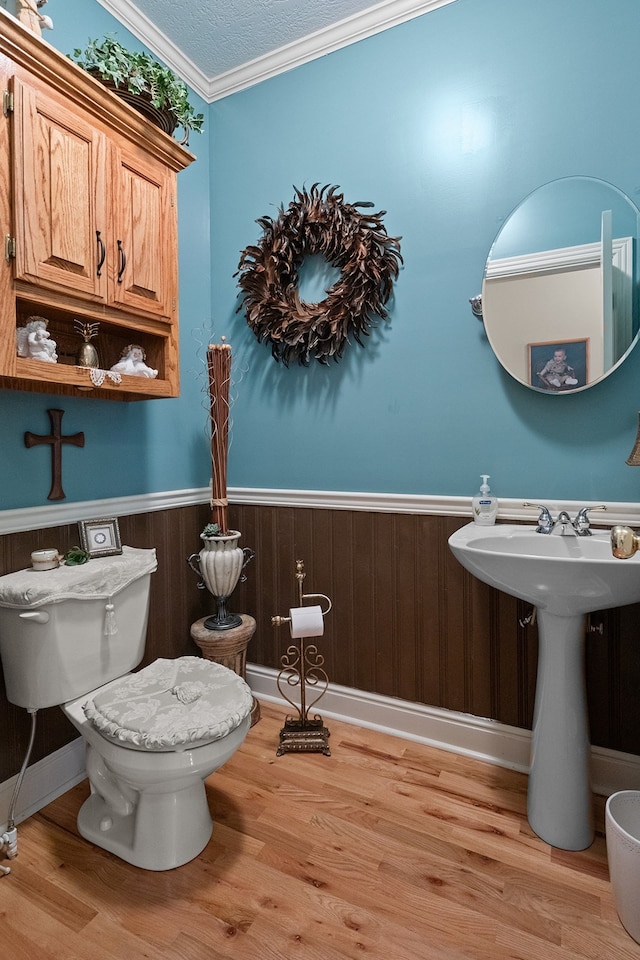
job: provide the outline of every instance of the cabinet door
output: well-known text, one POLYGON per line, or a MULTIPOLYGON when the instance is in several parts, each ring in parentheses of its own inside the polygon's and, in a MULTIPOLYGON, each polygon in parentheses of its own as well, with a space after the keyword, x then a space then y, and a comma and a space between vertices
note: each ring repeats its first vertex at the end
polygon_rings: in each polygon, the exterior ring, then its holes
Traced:
POLYGON ((139 313, 144 312, 171 319, 175 316, 177 292, 177 270, 176 266, 177 224, 175 204, 175 175, 163 164, 118 144, 115 148, 113 207, 114 224, 112 240, 115 244, 110 297, 115 304, 139 313))
POLYGON ((107 143, 105 136, 77 112, 71 113, 61 101, 16 79, 14 85, 14 180, 16 184, 14 212, 16 237, 16 277, 40 285, 69 289, 90 298, 103 300, 106 296, 107 284, 105 264, 107 143))
MULTIPOLYGON (((13 293, 13 265, 8 252, 4 250, 0 254, 0 374, 12 374, 15 370, 16 347, 14 330, 15 326, 15 305, 13 293)), ((6 118, 0 114, 0 167, 6 173, 0 177, 0 234, 4 243, 14 235, 12 203, 12 178, 9 174, 11 167, 11 154, 10 125, 6 118)), ((10 83, 9 66, 0 55, 0 93, 8 92, 10 83)))

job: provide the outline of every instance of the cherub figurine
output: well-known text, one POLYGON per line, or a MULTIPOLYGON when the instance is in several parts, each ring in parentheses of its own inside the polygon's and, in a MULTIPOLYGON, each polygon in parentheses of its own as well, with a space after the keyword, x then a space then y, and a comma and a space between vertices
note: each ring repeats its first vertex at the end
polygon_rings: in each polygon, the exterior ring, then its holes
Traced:
POLYGON ((144 351, 141 346, 134 344, 129 344, 123 351, 120 359, 116 364, 111 367, 112 371, 122 374, 151 378, 155 378, 158 374, 158 370, 148 367, 145 362, 146 356, 144 351))
POLYGON ((33 359, 49 362, 57 362, 56 343, 49 335, 47 328, 47 320, 42 317, 33 316, 28 319, 26 325, 16 330, 17 351, 18 356, 33 359))

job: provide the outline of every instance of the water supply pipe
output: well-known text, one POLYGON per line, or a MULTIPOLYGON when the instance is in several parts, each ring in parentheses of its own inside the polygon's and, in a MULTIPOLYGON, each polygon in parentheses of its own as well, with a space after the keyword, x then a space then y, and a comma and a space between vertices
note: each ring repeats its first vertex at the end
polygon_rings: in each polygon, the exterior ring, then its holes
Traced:
MULTIPOLYGON (((26 753, 14 787, 9 809, 9 816, 7 829, 0 837, 0 854, 5 859, 13 859, 18 856, 17 841, 17 830, 15 826, 15 817, 18 797, 34 744, 36 728, 37 709, 27 708, 27 712, 31 715, 31 728, 29 741, 26 753)), ((5 876, 10 873, 10 867, 0 864, 0 877, 5 876)))

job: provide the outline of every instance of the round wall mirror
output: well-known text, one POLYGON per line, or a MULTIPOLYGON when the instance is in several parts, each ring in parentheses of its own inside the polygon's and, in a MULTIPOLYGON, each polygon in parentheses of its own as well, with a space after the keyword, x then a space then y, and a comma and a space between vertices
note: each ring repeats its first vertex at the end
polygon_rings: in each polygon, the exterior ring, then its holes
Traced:
POLYGON ((482 293, 482 310, 486 332, 497 359, 516 380, 532 389, 549 394, 570 393, 586 389, 608 376, 625 358, 637 342, 639 329, 637 248, 639 234, 640 212, 628 197, 609 183, 589 177, 569 177, 544 184, 522 201, 505 222, 492 245, 485 269, 482 293))

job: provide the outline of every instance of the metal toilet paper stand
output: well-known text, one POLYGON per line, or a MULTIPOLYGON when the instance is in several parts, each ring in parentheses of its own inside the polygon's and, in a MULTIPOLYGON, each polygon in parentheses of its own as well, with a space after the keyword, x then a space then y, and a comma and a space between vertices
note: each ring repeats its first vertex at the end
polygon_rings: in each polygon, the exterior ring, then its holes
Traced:
POLYGON ((324 618, 332 608, 331 600, 323 594, 303 594, 303 583, 306 576, 303 560, 298 560, 295 565, 298 590, 298 608, 291 608, 289 617, 272 616, 272 624, 277 627, 286 623, 290 625, 292 639, 297 642, 291 643, 281 658, 282 668, 277 679, 278 688, 284 699, 296 709, 298 716, 287 716, 280 732, 280 741, 276 752, 278 757, 287 752, 318 752, 330 756, 328 741, 330 734, 321 717, 317 714, 310 718, 309 712, 326 692, 329 682, 327 674, 323 668, 324 658, 319 652, 316 645, 307 642, 308 638, 321 636, 324 631, 324 618), (325 600, 327 608, 305 606, 304 601, 311 599, 325 600), (284 688, 299 687, 299 704, 288 695, 284 688), (307 687, 320 692, 307 704, 307 687))

